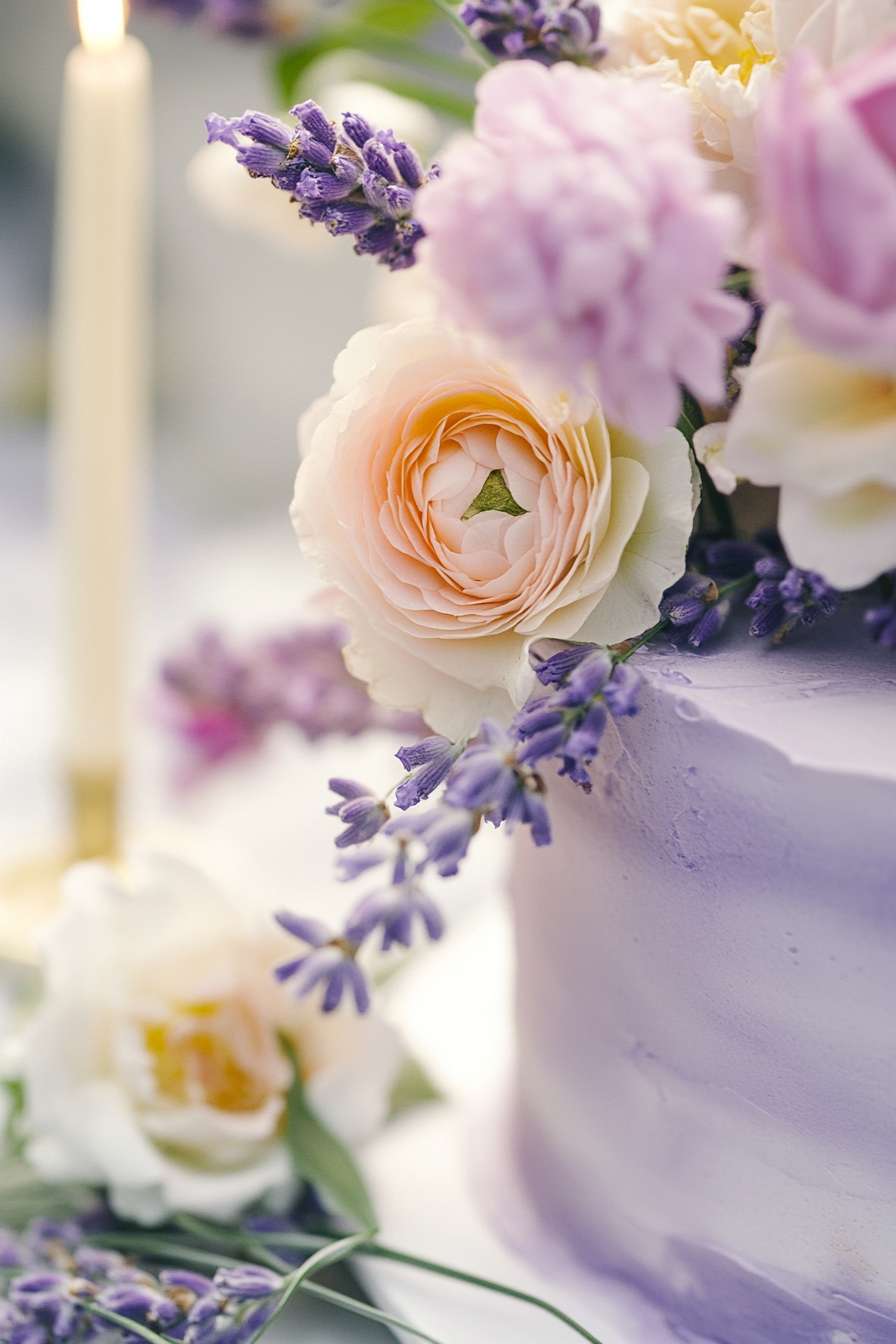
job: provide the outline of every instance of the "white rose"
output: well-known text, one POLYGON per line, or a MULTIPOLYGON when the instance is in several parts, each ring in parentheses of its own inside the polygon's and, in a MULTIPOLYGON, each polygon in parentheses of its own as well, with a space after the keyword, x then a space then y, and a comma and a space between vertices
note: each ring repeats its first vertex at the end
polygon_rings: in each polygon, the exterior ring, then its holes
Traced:
POLYGON ((292 516, 305 552, 345 595, 338 609, 354 631, 345 661, 383 704, 420 709, 434 729, 455 739, 475 729, 486 714, 508 721, 535 684, 527 649, 535 639, 548 637, 612 643, 639 633, 655 621, 662 592, 682 573, 694 506, 690 457, 684 437, 672 428, 650 446, 611 429, 593 403, 589 419, 576 421, 563 401, 544 405, 521 383, 512 369, 481 354, 474 342, 434 323, 418 320, 359 332, 336 361, 334 388, 304 416, 299 435, 306 455, 298 475, 292 516))
POLYGON ((121 1215, 149 1225, 175 1210, 226 1219, 260 1196, 288 1193, 292 1183, 290 1160, 280 1137, 290 1068, 276 1037, 282 1031, 293 1041, 311 1103, 325 1124, 347 1142, 359 1141, 383 1121, 402 1050, 392 1030, 374 1016, 360 1018, 349 1012, 323 1015, 314 1001, 293 999, 272 980, 271 967, 295 952, 295 945, 267 917, 258 925, 192 869, 174 859, 153 855, 135 863, 129 882, 99 862, 75 866, 63 880, 63 911, 45 936, 45 996, 24 1038, 24 1073, 30 1134, 29 1160, 43 1178, 106 1184, 113 1208, 121 1215))
POLYGON ((780 485, 779 531, 793 564, 821 573, 831 584, 843 589, 859 588, 896 565, 896 384, 891 377, 843 364, 802 344, 793 333, 786 305, 774 303, 766 313, 759 330, 756 355, 743 377, 743 390, 729 422, 725 445, 725 464, 738 475, 760 485, 780 485))

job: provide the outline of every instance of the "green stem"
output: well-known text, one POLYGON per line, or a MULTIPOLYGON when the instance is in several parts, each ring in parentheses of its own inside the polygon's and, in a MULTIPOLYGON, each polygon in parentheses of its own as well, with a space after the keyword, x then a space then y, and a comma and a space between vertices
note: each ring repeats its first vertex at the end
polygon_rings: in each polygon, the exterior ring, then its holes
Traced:
POLYGON ((328 1302, 345 1310, 408 1334, 414 1335, 433 1344, 440 1344, 433 1337, 408 1323, 374 1307, 319 1284, 305 1281, 301 1286, 301 1290, 309 1295, 328 1302))
POLYGON ((150 1344, 175 1344, 167 1336, 156 1332, 139 1322, 113 1311, 93 1303, 82 1303, 84 1310, 89 1314, 94 1315, 120 1327, 130 1334, 135 1334, 146 1340, 150 1344))
POLYGON ((723 290, 734 291, 739 293, 743 293, 747 291, 752 287, 753 281, 753 272, 748 269, 743 269, 734 272, 721 281, 720 286, 723 290))
POLYGON ((368 1241, 372 1233, 365 1231, 341 1238, 319 1249, 288 1275, 278 1303, 271 1316, 248 1340, 246 1344, 254 1344, 280 1315, 294 1294, 313 1273, 348 1257, 364 1242, 368 1241))

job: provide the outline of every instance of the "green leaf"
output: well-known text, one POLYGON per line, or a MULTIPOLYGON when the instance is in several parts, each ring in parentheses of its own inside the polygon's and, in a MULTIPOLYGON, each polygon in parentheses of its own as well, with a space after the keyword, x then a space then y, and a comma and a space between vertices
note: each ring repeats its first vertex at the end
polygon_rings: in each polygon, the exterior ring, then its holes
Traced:
POLYGON ((484 511, 500 511, 513 516, 520 516, 528 512, 514 500, 501 469, 490 471, 481 489, 467 509, 461 516, 462 520, 467 520, 484 511))
POLYGON ((677 423, 677 427, 687 440, 689 445, 693 446, 694 433, 706 423, 701 406, 688 390, 682 387, 682 403, 681 412, 677 423))
POLYGON ((292 1066, 293 1078, 287 1094, 287 1113, 285 1139, 296 1175, 307 1180, 328 1194, 341 1211, 366 1230, 376 1229, 376 1218, 367 1188, 350 1152, 321 1122, 309 1107, 292 1042, 285 1035, 280 1034, 281 1045, 292 1066))
POLYGON ((354 20, 371 27, 402 35, 414 35, 434 23, 434 12, 428 0, 368 0, 354 12, 354 20))
POLYGON ((14 1157, 0 1161, 0 1213, 3 1225, 15 1231, 22 1230, 35 1216, 62 1220, 83 1214, 96 1207, 99 1202, 98 1192, 90 1186, 73 1183, 50 1183, 42 1181, 24 1160, 14 1157))
POLYGON ((442 1095, 434 1085, 418 1061, 408 1056, 404 1061, 391 1091, 389 1113, 390 1118, 426 1102, 442 1100, 442 1095))

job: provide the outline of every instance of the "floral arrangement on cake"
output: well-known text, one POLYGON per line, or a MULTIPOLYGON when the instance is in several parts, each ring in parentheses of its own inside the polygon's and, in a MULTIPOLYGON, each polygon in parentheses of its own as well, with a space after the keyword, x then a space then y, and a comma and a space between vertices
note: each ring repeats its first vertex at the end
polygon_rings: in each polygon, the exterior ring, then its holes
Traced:
MULTIPOLYGON (((866 635, 890 659, 896 635, 896 20, 871 4, 841 10, 758 0, 746 8, 621 3, 604 14, 593 0, 485 0, 437 10, 466 40, 467 56, 445 56, 426 44, 430 12, 413 4, 314 15, 267 3, 144 3, 233 32, 279 41, 280 91, 292 91, 314 58, 351 46, 476 85, 472 128, 455 134, 434 163, 354 107, 332 118, 310 97, 293 105, 290 122, 261 111, 208 116, 208 135, 316 229, 354 238, 355 250, 394 272, 421 267, 438 313, 357 332, 335 362, 333 388, 302 415, 293 520, 302 550, 339 594, 334 624, 233 651, 213 632, 164 668, 164 712, 203 767, 257 745, 274 722, 291 722, 309 737, 386 725, 408 734, 386 797, 348 775, 330 780, 339 878, 365 887, 341 928, 285 910, 270 927, 252 927, 192 871, 152 866, 130 883, 95 865, 70 874, 64 917, 47 942, 48 987, 22 1044, 9 1139, 45 1181, 64 1184, 67 1219, 0 1242, 0 1262, 13 1276, 0 1308, 0 1339, 12 1344, 87 1338, 113 1324, 129 1339, 251 1344, 297 1289, 339 1299, 311 1276, 340 1257, 392 1254, 373 1238, 375 1215, 348 1146, 381 1121, 401 1075, 401 1049, 376 1012, 367 955, 441 937, 444 921, 430 883, 455 875, 484 822, 551 843, 550 788, 555 773, 589 791, 589 769, 614 721, 639 711, 638 650, 659 639, 699 651, 719 637, 792 642, 846 601, 863 603, 866 635), (775 514, 750 535, 738 526, 738 499, 760 486, 775 514), (84 1187, 103 1187, 106 1203, 85 1213, 84 1187), (154 1258, 153 1274, 135 1269, 128 1254, 154 1258)), ((384 77, 384 85, 462 117, 463 96, 384 77)), ((347 1309, 401 1326, 376 1308, 344 1298, 347 1309)))

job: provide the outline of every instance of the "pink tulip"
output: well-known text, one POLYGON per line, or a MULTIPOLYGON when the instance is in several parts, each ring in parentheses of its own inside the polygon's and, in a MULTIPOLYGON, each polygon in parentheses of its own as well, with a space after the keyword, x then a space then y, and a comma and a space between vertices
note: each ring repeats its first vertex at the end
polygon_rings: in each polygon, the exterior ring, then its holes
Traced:
POLYGON ((762 209, 757 254, 767 298, 789 303, 795 329, 807 344, 844 360, 886 372, 896 372, 896 42, 896 37, 829 74, 808 49, 797 50, 783 79, 770 90, 760 120, 759 139, 762 209))

